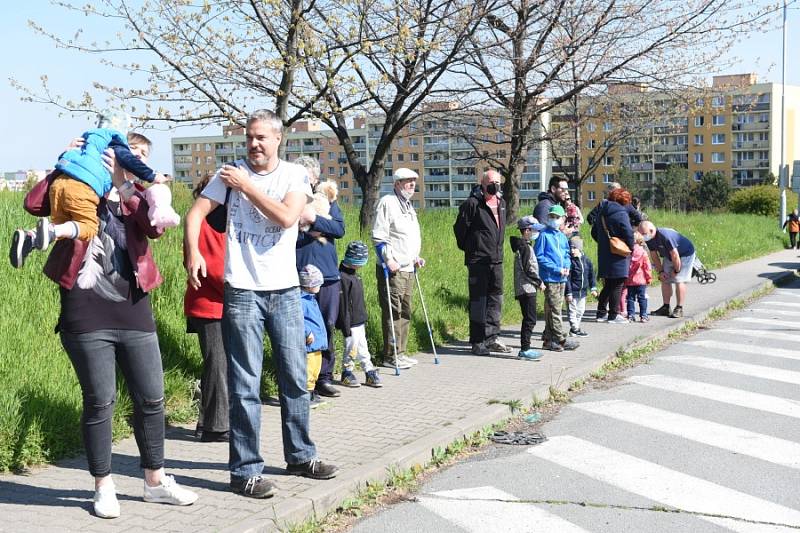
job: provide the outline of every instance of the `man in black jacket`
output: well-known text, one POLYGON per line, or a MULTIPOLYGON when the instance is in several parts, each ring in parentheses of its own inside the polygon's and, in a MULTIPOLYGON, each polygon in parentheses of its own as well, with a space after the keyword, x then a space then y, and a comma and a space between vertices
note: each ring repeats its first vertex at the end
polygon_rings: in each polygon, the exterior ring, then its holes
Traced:
POLYGON ((502 266, 505 224, 505 203, 500 194, 501 182, 501 175, 492 169, 484 173, 481 184, 474 187, 469 197, 461 204, 456 222, 453 227, 458 247, 465 252, 465 264, 468 270, 470 332, 470 342, 472 346, 472 353, 476 355, 487 355, 491 352, 509 353, 510 349, 499 341, 501 313, 503 294, 503 270, 502 266))
POLYGON ((540 221, 546 221, 549 215, 549 211, 552 206, 557 204, 562 206, 568 192, 568 183, 566 179, 557 176, 550 178, 548 186, 548 191, 539 193, 538 202, 534 208, 533 217, 540 221))

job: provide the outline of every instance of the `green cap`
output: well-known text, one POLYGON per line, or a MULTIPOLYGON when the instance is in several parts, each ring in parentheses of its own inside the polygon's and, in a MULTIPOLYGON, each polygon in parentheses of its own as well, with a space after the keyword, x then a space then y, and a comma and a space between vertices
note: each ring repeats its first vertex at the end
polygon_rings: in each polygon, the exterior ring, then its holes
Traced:
POLYGON ((552 206, 549 210, 548 215, 552 215, 554 214, 560 217, 566 216, 566 214, 564 208, 560 205, 556 205, 558 204, 552 206))

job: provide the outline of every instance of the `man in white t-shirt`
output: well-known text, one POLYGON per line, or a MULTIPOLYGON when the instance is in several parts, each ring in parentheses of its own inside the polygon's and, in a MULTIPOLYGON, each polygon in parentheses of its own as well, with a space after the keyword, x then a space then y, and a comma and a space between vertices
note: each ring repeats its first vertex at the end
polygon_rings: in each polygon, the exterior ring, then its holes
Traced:
POLYGON ((220 204, 227 206, 223 339, 228 358, 228 373, 230 408, 230 450, 229 465, 232 491, 248 497, 267 498, 274 494, 275 486, 261 475, 264 465, 260 452, 261 384, 264 330, 269 334, 276 370, 280 398, 284 455, 289 473, 319 479, 329 479, 335 476, 338 469, 319 460, 309 434, 309 398, 306 389, 306 357, 303 320, 294 251, 298 232, 298 219, 303 208, 311 198, 309 180, 303 167, 279 159, 278 152, 282 136, 282 122, 273 112, 259 109, 249 116, 246 125, 247 158, 225 166, 214 176, 187 214, 185 235, 186 263, 191 285, 199 288, 206 274, 206 263, 197 246, 201 221, 220 204))

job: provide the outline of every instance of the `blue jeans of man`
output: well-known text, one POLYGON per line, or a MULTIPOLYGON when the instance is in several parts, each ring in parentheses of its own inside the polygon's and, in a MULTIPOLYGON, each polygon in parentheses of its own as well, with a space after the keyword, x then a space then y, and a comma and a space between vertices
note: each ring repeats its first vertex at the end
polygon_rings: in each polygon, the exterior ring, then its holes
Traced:
POLYGON ((255 291, 235 288, 225 285, 223 320, 223 337, 228 360, 228 380, 230 423, 229 467, 231 478, 245 479, 262 474, 264 463, 260 451, 261 407, 260 392, 264 348, 263 343, 265 330, 269 335, 278 383, 281 412, 284 458, 289 465, 307 462, 316 456, 316 450, 309 433, 309 397, 306 387, 307 376, 303 318, 298 287, 274 291, 255 291))

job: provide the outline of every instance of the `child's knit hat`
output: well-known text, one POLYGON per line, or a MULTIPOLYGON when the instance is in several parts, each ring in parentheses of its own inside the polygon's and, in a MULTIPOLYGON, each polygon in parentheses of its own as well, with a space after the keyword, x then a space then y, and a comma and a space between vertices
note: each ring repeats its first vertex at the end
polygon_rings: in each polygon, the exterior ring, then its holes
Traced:
POLYGON ((116 130, 126 136, 131 126, 131 118, 127 113, 109 108, 99 112, 97 128, 106 128, 116 130))
POLYGON ((569 239, 569 244, 571 248, 574 248, 582 251, 584 247, 584 243, 582 238, 579 236, 575 235, 569 239))
POLYGON ((517 221, 517 225, 518 229, 522 230, 530 228, 536 231, 541 231, 545 226, 538 221, 533 215, 527 215, 522 217, 517 221))
POLYGON ((347 246, 343 260, 343 264, 351 266, 363 266, 367 263, 369 254, 367 245, 360 241, 351 241, 347 246))
POLYGON ((321 286, 324 282, 324 278, 322 272, 315 265, 307 264, 299 272, 300 287, 305 288, 313 288, 321 286))

